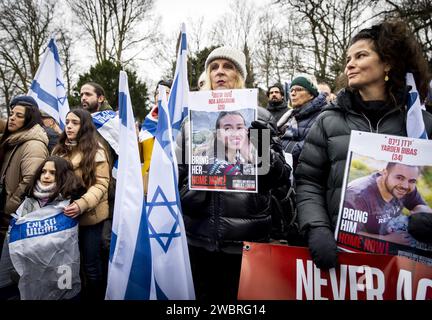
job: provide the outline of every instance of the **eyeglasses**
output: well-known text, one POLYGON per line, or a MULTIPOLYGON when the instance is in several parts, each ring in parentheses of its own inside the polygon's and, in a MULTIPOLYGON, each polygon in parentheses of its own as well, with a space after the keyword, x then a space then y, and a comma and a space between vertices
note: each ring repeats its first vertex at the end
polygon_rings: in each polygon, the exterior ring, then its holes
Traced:
POLYGON ((290 89, 290 91, 291 93, 296 92, 296 93, 299 92, 305 91, 305 88, 299 87, 294 87, 290 89))

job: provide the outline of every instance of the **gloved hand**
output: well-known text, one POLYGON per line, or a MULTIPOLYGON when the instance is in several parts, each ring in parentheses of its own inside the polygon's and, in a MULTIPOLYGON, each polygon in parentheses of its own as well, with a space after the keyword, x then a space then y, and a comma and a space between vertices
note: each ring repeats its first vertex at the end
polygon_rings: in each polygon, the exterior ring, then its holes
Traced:
POLYGON ((337 248, 333 233, 328 227, 314 227, 309 230, 307 235, 308 239, 308 245, 311 256, 313 261, 318 268, 323 269, 330 269, 335 267, 337 263, 337 248))
POLYGON ((260 120, 256 120, 251 123, 250 129, 259 131, 250 135, 251 141, 258 150, 258 154, 263 161, 270 160, 269 165, 267 162, 267 173, 266 171, 265 163, 261 163, 263 171, 267 174, 259 174, 258 177, 259 193, 267 193, 271 188, 276 188, 282 185, 290 186, 289 176, 290 177, 291 168, 285 161, 283 150, 278 137, 277 136, 277 132, 270 122, 260 120), (271 139, 267 140, 269 136, 271 139))
POLYGON ((423 212, 419 212, 413 214, 409 216, 408 225, 408 231, 417 241, 428 243, 432 243, 432 213, 423 212))
POLYGON ((249 129, 249 137, 251 142, 255 147, 258 151, 259 154, 262 154, 263 147, 267 147, 271 141, 272 137, 276 136, 278 134, 270 123, 262 120, 255 120, 254 122, 253 120, 249 129), (270 137, 270 140, 262 140, 265 138, 270 137), (263 142, 266 144, 263 146, 263 142))

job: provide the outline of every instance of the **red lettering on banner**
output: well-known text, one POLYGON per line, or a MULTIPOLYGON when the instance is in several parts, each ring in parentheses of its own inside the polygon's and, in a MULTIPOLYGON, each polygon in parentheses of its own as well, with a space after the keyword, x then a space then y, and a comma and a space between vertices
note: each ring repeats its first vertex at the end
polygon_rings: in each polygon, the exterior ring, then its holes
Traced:
POLYGON ((209 180, 209 185, 220 186, 225 186, 226 182, 226 177, 224 176, 208 176, 209 180))
POLYGON ((389 252, 389 244, 390 243, 372 239, 365 239, 364 241, 363 250, 369 252, 373 253, 386 254, 389 252))
POLYGON ((348 245, 349 246, 355 248, 361 249, 361 238, 359 235, 344 233, 345 232, 340 232, 338 236, 338 241, 342 244, 348 245))
POLYGON ((207 177, 208 176, 192 176, 192 185, 206 185, 208 184, 207 177))

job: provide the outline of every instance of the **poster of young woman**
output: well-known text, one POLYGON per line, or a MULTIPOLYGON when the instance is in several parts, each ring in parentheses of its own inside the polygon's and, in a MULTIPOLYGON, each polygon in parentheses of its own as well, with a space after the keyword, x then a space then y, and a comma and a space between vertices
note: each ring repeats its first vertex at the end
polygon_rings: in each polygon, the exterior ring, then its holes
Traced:
POLYGON ((408 231, 409 216, 432 214, 432 141, 426 140, 380 134, 352 131, 345 172, 338 222, 336 230, 336 237, 339 247, 347 251, 368 252, 404 256, 432 266, 432 245, 417 241, 408 231))
POLYGON ((256 119, 257 101, 257 89, 239 89, 232 90, 191 92, 189 96, 189 117, 190 121, 189 132, 189 160, 189 175, 190 189, 214 191, 249 192, 257 192, 257 152, 250 140, 249 126, 256 119))

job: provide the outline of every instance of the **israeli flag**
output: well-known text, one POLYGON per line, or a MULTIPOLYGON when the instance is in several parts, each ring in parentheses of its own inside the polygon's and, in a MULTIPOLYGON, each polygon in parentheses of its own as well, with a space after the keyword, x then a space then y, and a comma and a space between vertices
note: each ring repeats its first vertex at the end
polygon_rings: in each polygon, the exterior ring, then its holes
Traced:
POLYGON ((119 117, 115 111, 109 110, 103 110, 105 111, 100 111, 92 114, 93 122, 96 128, 101 135, 110 145, 118 156, 119 154, 119 129, 120 121, 119 117))
MULTIPOLYGON (((103 110, 92 114, 93 122, 96 128, 99 133, 105 140, 110 145, 117 155, 119 155, 119 126, 120 120, 118 115, 115 111, 109 110, 103 110)), ((112 177, 117 180, 118 161, 117 159, 114 163, 112 171, 112 177)))
POLYGON ((156 133, 157 125, 157 119, 153 114, 156 108, 155 106, 148 114, 145 118, 143 123, 142 124, 139 134, 139 142, 143 142, 143 141, 154 137, 156 133))
POLYGON ((184 23, 181 24, 181 39, 177 57, 177 62, 175 71, 173 84, 169 95, 168 106, 171 121, 173 138, 175 139, 180 130, 183 119, 188 115, 188 102, 189 86, 187 74, 187 45, 186 28, 184 23))
POLYGON ((195 295, 189 258, 185 229, 182 217, 180 199, 178 188, 178 172, 172 132, 170 115, 166 103, 166 92, 159 85, 159 108, 158 125, 151 160, 146 208, 148 223, 153 265, 156 294, 157 300, 186 300, 195 299, 195 295))
POLYGON ((418 91, 417 90, 414 78, 412 73, 406 73, 406 84, 411 87, 409 94, 407 105, 407 122, 406 126, 408 136, 415 138, 428 139, 423 118, 422 111, 425 107, 421 105, 418 91))
POLYGON ((106 300, 147 300, 151 298, 153 278, 152 273, 152 265, 148 227, 145 211, 145 205, 141 172, 141 166, 136 138, 136 132, 126 73, 121 70, 119 82, 119 104, 120 130, 118 170, 114 209, 107 289, 106 294, 106 300))
POLYGON ((32 82, 28 95, 33 97, 37 102, 40 109, 53 117, 59 124, 61 129, 64 129, 66 115, 69 111, 69 106, 66 94, 65 85, 63 79, 59 55, 55 39, 52 37, 44 54, 40 65, 32 82))

